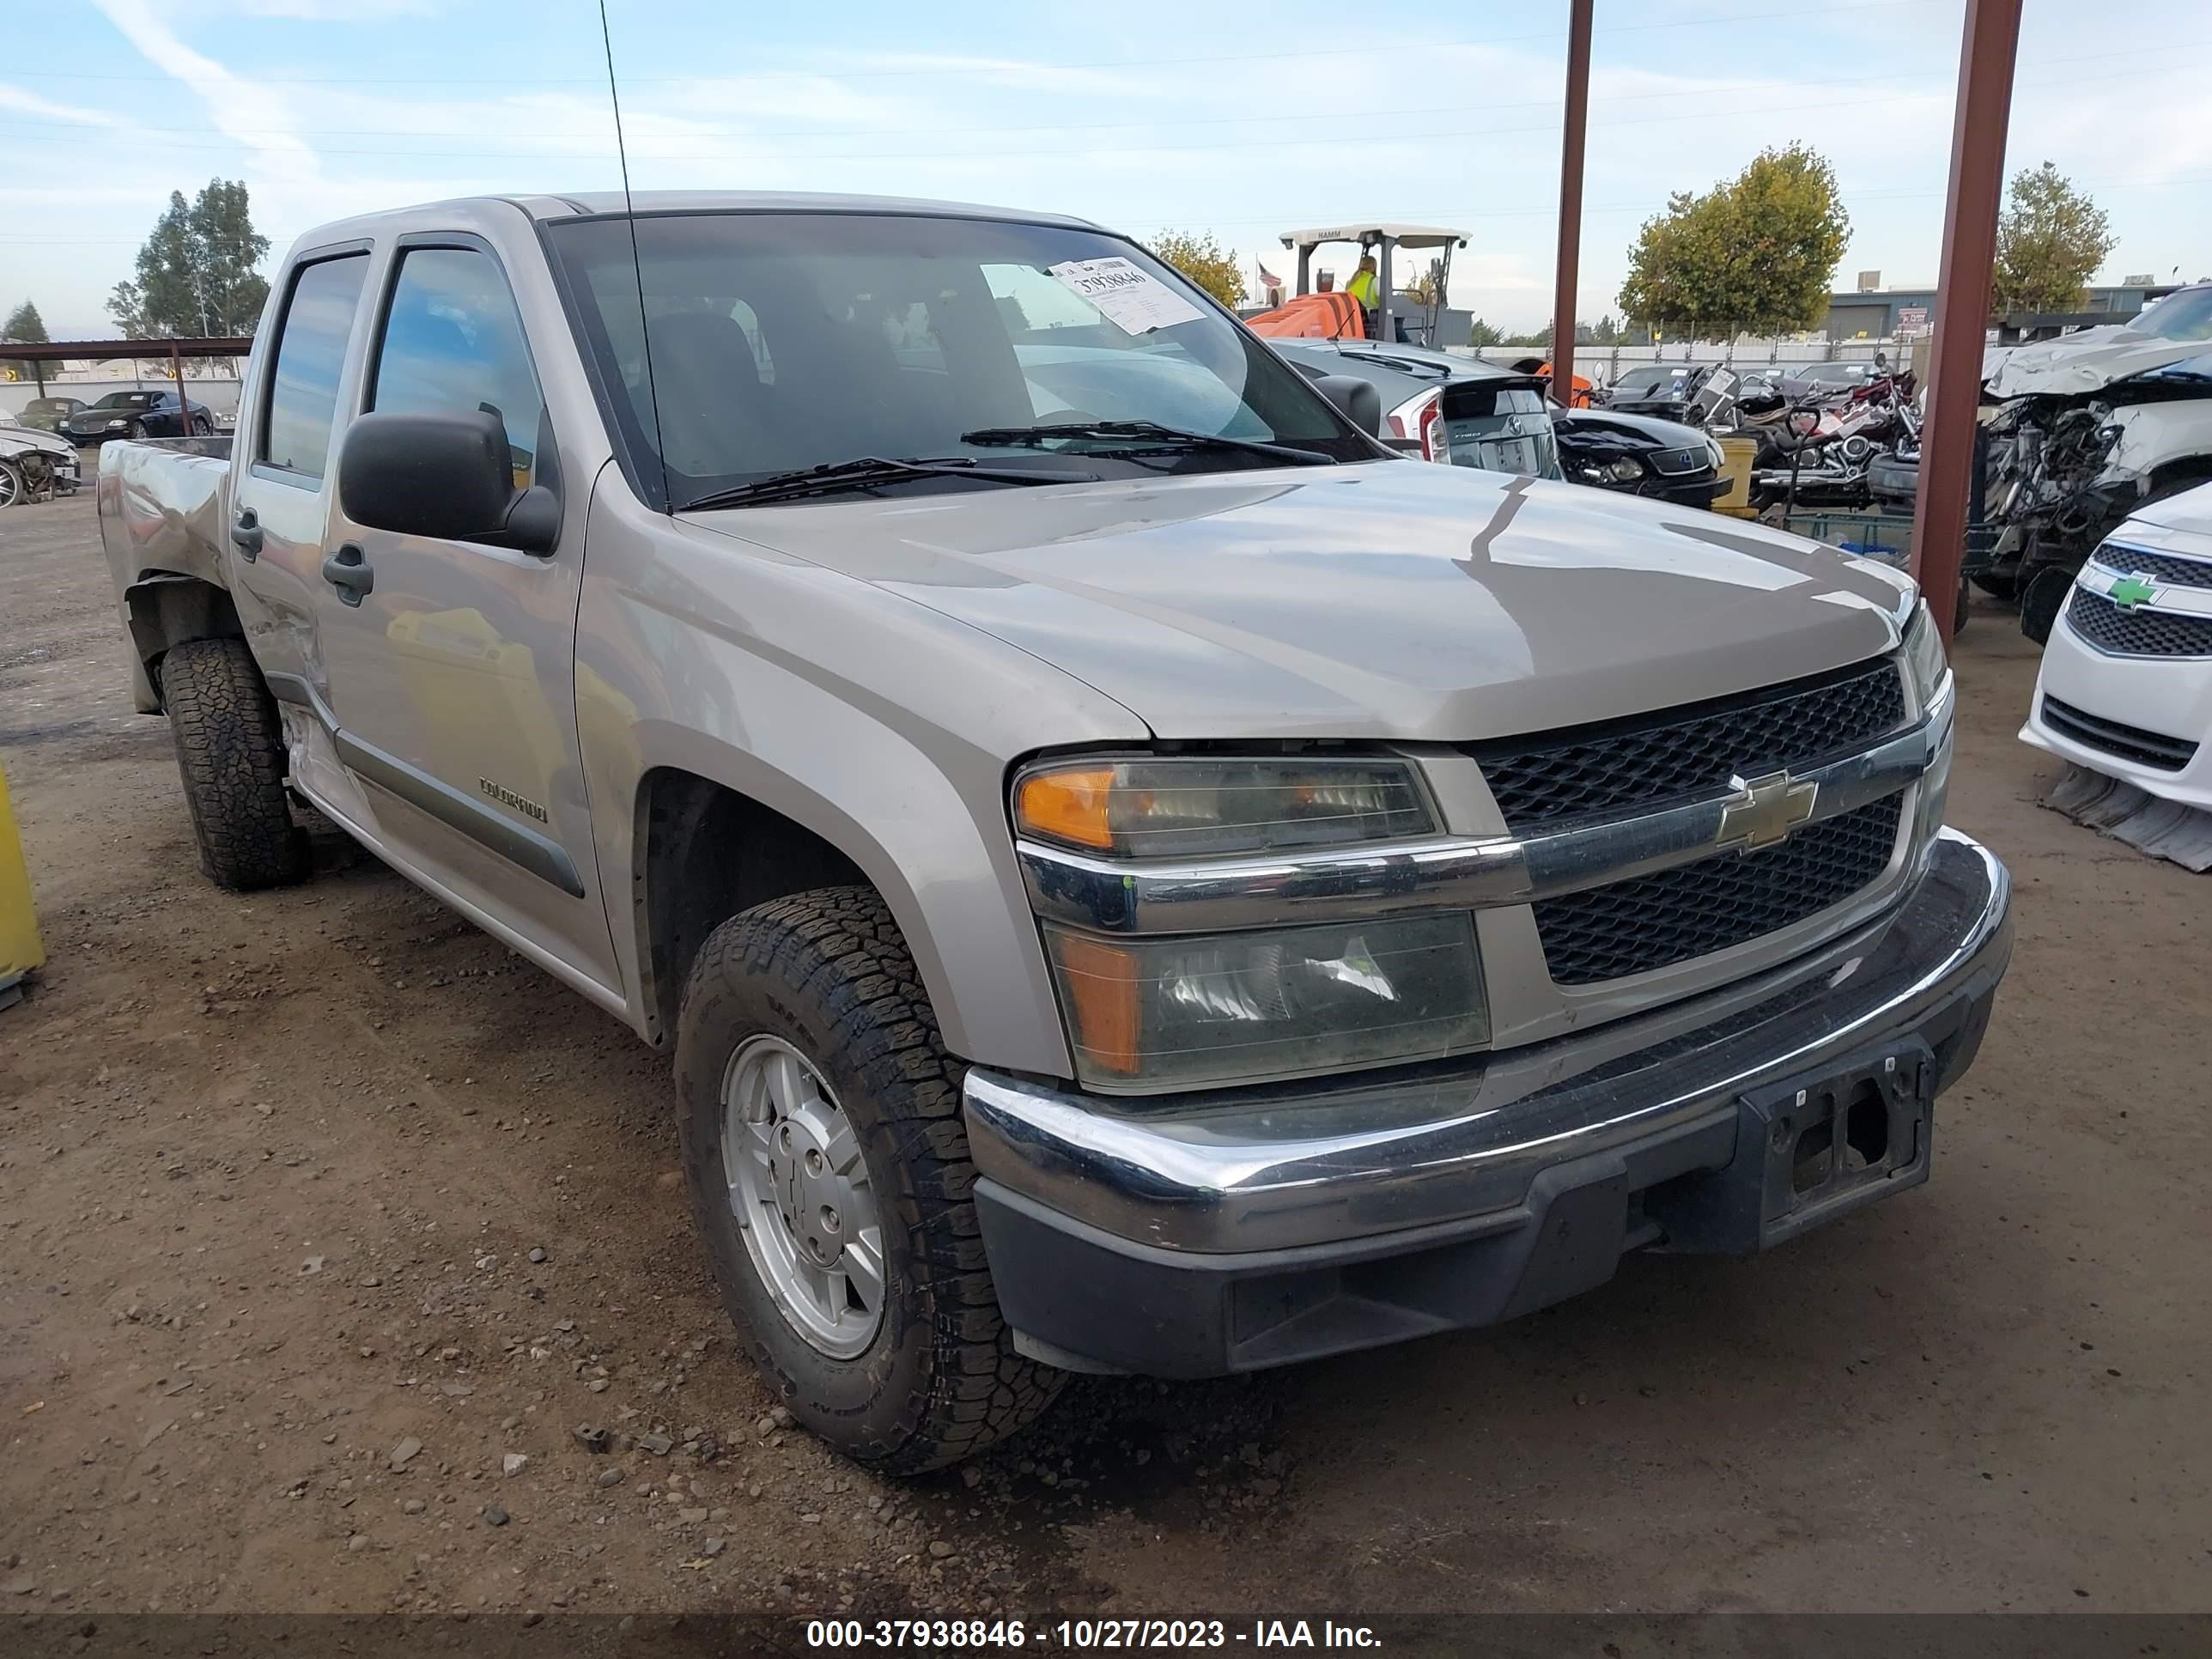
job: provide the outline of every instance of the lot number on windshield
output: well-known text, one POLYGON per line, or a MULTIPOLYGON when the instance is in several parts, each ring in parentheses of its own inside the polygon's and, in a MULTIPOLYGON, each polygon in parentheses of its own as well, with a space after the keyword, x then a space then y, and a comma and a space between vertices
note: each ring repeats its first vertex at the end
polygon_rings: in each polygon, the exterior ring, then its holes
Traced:
POLYGON ((1197 319, 1200 313, 1188 301, 1122 256, 1069 261, 1048 267, 1049 274, 1076 295, 1088 301, 1124 331, 1133 335, 1197 319))

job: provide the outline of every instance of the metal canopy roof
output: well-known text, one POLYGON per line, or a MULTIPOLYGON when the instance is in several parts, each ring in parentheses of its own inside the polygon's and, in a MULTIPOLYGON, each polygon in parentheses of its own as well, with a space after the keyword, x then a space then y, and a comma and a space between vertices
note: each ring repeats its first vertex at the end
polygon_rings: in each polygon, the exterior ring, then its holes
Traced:
POLYGON ((252 342, 249 337, 222 337, 149 339, 62 341, 46 343, 0 342, 0 361, 54 362, 70 361, 100 362, 119 359, 148 359, 235 357, 249 356, 252 342))
POLYGON ((1466 246, 1469 232, 1445 228, 1394 223, 1374 223, 1295 230, 1281 234, 1280 243, 1285 248, 1310 247, 1322 243, 1339 241, 1364 243, 1386 236, 1400 246, 1410 249, 1449 246, 1466 246))

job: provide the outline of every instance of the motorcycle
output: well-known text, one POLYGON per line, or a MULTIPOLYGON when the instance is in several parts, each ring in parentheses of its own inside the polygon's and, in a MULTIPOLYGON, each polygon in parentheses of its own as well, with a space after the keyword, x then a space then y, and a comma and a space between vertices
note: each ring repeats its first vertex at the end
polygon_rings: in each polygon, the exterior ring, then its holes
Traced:
POLYGON ((1877 456, 1917 452, 1921 419, 1912 400, 1912 379, 1910 374, 1886 376, 1841 393, 1818 392, 1777 409, 1748 414, 1742 429, 1762 441, 1752 474, 1753 503, 1755 507, 1864 508, 1870 501, 1868 470, 1877 456))

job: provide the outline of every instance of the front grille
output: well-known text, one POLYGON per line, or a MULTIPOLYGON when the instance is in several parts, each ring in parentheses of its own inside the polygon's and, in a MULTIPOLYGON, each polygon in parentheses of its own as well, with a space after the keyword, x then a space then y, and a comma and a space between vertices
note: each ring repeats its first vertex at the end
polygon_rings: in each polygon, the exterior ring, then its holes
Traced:
POLYGON ((1656 451, 1650 453, 1648 459, 1654 471, 1662 475, 1675 476, 1688 474, 1710 468, 1712 465, 1711 450, 1701 445, 1694 447, 1656 451))
POLYGON ((1538 902, 1532 908, 1551 976, 1559 985, 1587 985, 1657 969, 1752 940, 1810 917, 1864 889, 1883 872, 1895 849, 1904 798, 1899 793, 1800 830, 1778 847, 1759 852, 1726 854, 1666 871, 1538 902))
POLYGON ((1661 803, 1727 791, 1732 776, 1755 776, 1785 766, 1798 769, 1835 753, 1863 745, 1902 724, 1905 713, 1899 673, 1887 658, 1742 696, 1669 709, 1658 714, 1471 748, 1508 825, 1516 832, 1591 815, 1644 810, 1661 803))
POLYGON ((2142 574, 2166 585, 2212 589, 2212 562, 2151 551, 2118 543, 2106 543, 2093 556, 2098 562, 2124 574, 2142 574))
POLYGON ((2069 624, 2091 647, 2111 654, 2174 658, 2212 656, 2212 617, 2175 615, 2140 609, 2124 610, 2104 597, 2076 586, 2067 613, 2069 624))
POLYGON ((2178 773, 2191 763, 2200 745, 2195 741, 2175 738, 2092 714, 2046 694, 2043 704, 2043 719, 2052 730, 2078 744, 2156 769, 2178 773))

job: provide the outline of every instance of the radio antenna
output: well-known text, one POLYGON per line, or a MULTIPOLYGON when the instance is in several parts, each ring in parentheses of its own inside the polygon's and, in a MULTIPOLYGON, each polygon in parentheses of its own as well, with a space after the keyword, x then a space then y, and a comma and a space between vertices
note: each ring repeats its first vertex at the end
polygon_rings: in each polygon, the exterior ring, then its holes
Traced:
POLYGON ((663 510, 673 512, 673 502, 662 445, 656 386, 653 370, 635 219, 605 0, 598 1, 623 194, 625 216, 633 256, 633 272, 639 309, 640 341, 643 371, 653 422, 651 441, 661 476, 663 510))

